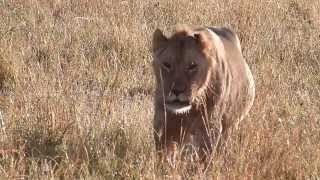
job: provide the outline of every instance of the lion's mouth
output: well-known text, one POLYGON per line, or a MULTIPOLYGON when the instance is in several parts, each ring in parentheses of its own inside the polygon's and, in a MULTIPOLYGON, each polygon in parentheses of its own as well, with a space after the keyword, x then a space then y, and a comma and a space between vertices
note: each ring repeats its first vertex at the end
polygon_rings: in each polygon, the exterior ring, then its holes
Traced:
POLYGON ((166 109, 176 114, 183 114, 189 112, 189 111, 191 108, 192 107, 189 101, 180 101, 176 99, 177 100, 175 100, 171 102, 167 102, 166 105, 166 109))

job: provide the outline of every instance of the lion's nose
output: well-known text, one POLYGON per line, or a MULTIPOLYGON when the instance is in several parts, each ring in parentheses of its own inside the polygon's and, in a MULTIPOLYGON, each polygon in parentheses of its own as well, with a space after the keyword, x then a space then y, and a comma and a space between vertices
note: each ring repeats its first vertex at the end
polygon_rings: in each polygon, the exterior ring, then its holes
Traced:
POLYGON ((185 83, 184 79, 176 79, 175 83, 174 83, 172 88, 171 93, 177 96, 179 96, 181 94, 185 92, 186 88, 186 81, 185 83))
POLYGON ((173 90, 172 88, 172 93, 177 96, 178 96, 184 92, 184 89, 180 88, 174 88, 173 90))

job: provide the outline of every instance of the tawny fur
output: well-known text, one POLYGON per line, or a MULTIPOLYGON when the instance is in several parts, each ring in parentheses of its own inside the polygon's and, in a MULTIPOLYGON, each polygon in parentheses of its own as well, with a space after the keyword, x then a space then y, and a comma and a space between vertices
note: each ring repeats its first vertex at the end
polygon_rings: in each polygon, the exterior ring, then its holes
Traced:
POLYGON ((230 30, 222 27, 206 28, 193 28, 185 26, 178 30, 169 38, 163 35, 160 30, 156 30, 153 37, 153 67, 156 78, 155 111, 154 121, 155 141, 157 150, 167 150, 167 154, 171 154, 173 144, 180 146, 191 142, 198 150, 198 154, 203 158, 212 151, 220 136, 226 137, 228 131, 232 125, 239 123, 248 113, 253 103, 255 94, 254 83, 252 75, 248 65, 244 59, 241 51, 240 42, 236 34, 230 30))

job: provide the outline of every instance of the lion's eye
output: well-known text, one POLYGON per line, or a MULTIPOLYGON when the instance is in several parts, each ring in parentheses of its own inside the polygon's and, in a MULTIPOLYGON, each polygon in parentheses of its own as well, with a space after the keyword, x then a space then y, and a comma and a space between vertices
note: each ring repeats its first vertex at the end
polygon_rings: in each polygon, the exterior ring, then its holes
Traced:
POLYGON ((164 69, 168 71, 170 71, 171 67, 171 65, 169 63, 165 62, 162 64, 164 69))
POLYGON ((188 66, 188 70, 189 72, 193 72, 197 70, 197 64, 196 63, 192 63, 188 66))

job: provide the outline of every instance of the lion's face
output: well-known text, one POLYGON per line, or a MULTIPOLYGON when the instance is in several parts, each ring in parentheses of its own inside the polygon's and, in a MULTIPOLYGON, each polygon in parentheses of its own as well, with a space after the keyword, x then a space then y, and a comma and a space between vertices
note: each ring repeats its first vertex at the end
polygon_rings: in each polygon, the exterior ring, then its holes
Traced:
POLYGON ((155 73, 157 78, 157 97, 164 103, 167 110, 176 114, 185 113, 189 111, 195 103, 197 97, 201 95, 204 92, 209 80, 211 63, 208 59, 203 51, 203 45, 199 41, 199 37, 191 36, 184 33, 178 34, 168 39, 160 32, 155 31, 153 44, 154 50, 153 54, 154 56, 154 60, 153 64, 155 73))

